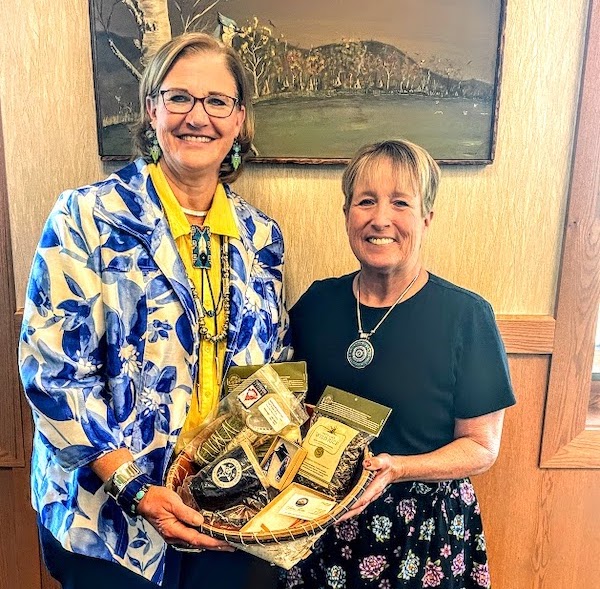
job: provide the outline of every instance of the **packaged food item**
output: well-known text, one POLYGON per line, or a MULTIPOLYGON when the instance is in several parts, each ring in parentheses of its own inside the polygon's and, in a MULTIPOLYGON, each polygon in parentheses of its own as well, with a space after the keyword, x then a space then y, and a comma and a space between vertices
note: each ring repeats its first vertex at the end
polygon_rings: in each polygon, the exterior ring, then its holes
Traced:
POLYGON ((231 391, 219 404, 218 416, 226 416, 208 438, 196 450, 194 461, 202 468, 230 450, 245 442, 256 447, 266 442, 269 437, 280 435, 293 441, 298 439, 301 425, 309 418, 302 402, 285 386, 275 370, 269 365, 265 365, 256 371, 231 391))
MULTIPOLYGON (((293 361, 270 364, 269 366, 276 372, 284 386, 300 401, 304 399, 308 386, 306 361, 293 361)), ((223 394, 225 398, 245 380, 261 369, 265 365, 248 365, 244 366, 230 366, 223 381, 223 394)), ((223 400, 207 418, 204 422, 195 428, 187 430, 180 434, 180 441, 183 446, 188 446, 220 417, 228 416, 229 408, 223 400)), ((293 441, 299 441, 299 428, 290 427, 285 429, 285 437, 293 441)))
MULTIPOLYGON (((308 389, 307 370, 306 362, 302 361, 293 361, 270 364, 271 368, 277 373, 284 385, 300 399, 304 397, 308 389)), ((224 380, 225 394, 229 394, 245 380, 261 369, 264 365, 248 365, 246 366, 231 366, 228 370, 224 380)))
POLYGON ((222 529, 238 531, 255 517, 265 505, 264 500, 264 496, 262 495, 256 498, 248 497, 241 503, 225 510, 209 511, 200 510, 204 518, 204 522, 209 525, 222 529))
POLYGON ((297 428, 308 419, 308 415, 301 400, 291 392, 271 365, 265 365, 243 381, 224 399, 224 404, 232 413, 241 415, 248 427, 256 433, 270 435, 279 435, 292 428, 297 428))
POLYGON ((310 427, 301 445, 307 452, 295 480, 304 485, 323 492, 339 500, 347 494, 368 445, 380 432, 392 409, 366 399, 362 398, 333 387, 327 387, 314 409, 310 427))
POLYGON ((294 442, 278 436, 272 443, 261 462, 261 467, 265 473, 268 485, 276 489, 281 490, 287 487, 292 481, 301 465, 303 460, 306 455, 306 450, 294 442))
POLYGON ((242 532, 274 532, 291 527, 299 521, 311 521, 325 515, 335 507, 336 501, 321 493, 296 483, 292 483, 283 491, 279 494, 241 529, 242 532))
POLYGON ((190 493, 200 510, 214 512, 226 510, 236 506, 242 505, 262 508, 268 501, 266 478, 256 458, 252 449, 245 441, 202 469, 185 482, 190 493), (251 504, 247 503, 246 499, 252 500, 251 504))
POLYGON ((253 445, 258 442, 259 438, 264 437, 247 427, 243 418, 241 415, 231 414, 223 420, 219 426, 202 445, 199 446, 194 456, 194 460, 201 468, 209 464, 230 450, 239 446, 244 442, 253 445))

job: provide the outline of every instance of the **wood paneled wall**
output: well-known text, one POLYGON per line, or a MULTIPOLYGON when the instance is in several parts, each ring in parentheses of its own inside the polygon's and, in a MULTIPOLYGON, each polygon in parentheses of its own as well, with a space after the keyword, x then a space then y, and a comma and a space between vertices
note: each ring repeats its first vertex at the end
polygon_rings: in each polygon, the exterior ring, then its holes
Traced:
MULTIPOLYGON (((0 372, 3 376, 3 389, 0 398, 0 589, 16 586, 38 589, 40 580, 39 554, 33 514, 29 499, 29 469, 27 465, 31 444, 31 417, 22 418, 22 406, 16 366, 16 352, 13 313, 15 304, 11 252, 11 242, 8 222, 0 223, 0 298, 3 304, 0 308, 0 372)), ((2 127, 0 119, 0 219, 6 219, 8 212, 8 198, 2 141, 2 127)))
POLYGON ((490 561, 493 589, 591 589, 600 587, 600 561, 597 557, 600 546, 600 470, 542 469, 538 468, 544 408, 550 360, 549 356, 516 354, 509 357, 511 375, 517 398, 517 405, 507 410, 501 449, 497 463, 486 473, 473 479, 481 503, 490 561))
POLYGON ((23 415, 19 422, 19 428, 22 422, 25 426, 23 432, 24 448, 27 458, 26 462, 20 467, 0 467, 0 589, 56 589, 51 584, 41 585, 43 573, 38 545, 37 529, 35 523, 35 514, 31 506, 30 495, 29 457, 31 453, 31 443, 32 437, 31 416, 28 408, 24 402, 23 415))

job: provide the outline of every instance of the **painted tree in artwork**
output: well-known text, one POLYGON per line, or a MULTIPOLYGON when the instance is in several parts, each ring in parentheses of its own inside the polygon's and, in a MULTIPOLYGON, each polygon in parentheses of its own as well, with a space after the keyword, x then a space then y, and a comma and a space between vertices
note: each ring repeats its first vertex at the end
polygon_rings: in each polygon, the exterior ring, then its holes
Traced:
POLYGON ((171 39, 171 28, 168 11, 168 0, 98 0, 95 4, 95 15, 96 21, 104 30, 107 42, 112 52, 122 64, 138 81, 141 77, 141 72, 153 54, 165 43, 171 39), (122 38, 113 32, 113 19, 120 22, 128 12, 133 19, 137 31, 137 37, 133 39, 133 43, 139 52, 139 67, 136 60, 131 58, 126 49, 122 44, 122 38))
POLYGON ((258 97, 264 94, 270 93, 268 82, 268 77, 270 62, 275 56, 276 52, 276 42, 272 35, 271 28, 259 24, 258 18, 254 17, 251 23, 243 27, 237 35, 241 41, 238 51, 244 65, 251 76, 253 84, 254 97, 258 97))
POLYGON ((141 65, 145 66, 148 62, 150 58, 160 47, 171 39, 171 28, 168 11, 168 4, 167 0, 122 0, 133 15, 136 21, 140 35, 141 65))
POLYGON ((382 82, 386 91, 390 91, 391 79, 393 74, 401 65, 400 55, 399 52, 387 44, 379 57, 379 62, 384 74, 382 82))
POLYGON ((304 91, 304 81, 303 77, 304 67, 304 60, 302 51, 296 48, 291 48, 286 53, 286 65, 291 77, 289 89, 304 91))
POLYGON ((317 92, 322 89, 321 76, 325 68, 325 61, 322 55, 317 51, 311 50, 308 54, 305 61, 306 65, 306 70, 308 78, 308 87, 311 92, 317 92))
MULTIPOLYGON (((174 34, 169 15, 169 0, 95 0, 95 20, 105 32, 108 44, 112 52, 122 64, 138 81, 141 77, 141 73, 154 53, 164 44, 170 40, 174 34), (124 19, 132 20, 138 35, 132 40, 139 53, 139 57, 132 59, 121 45, 122 41, 113 29, 113 24, 124 19)), ((180 22, 174 28, 179 30, 175 34, 203 29, 206 23, 203 19, 221 0, 180 0, 174 3, 173 14, 179 13, 180 22)))

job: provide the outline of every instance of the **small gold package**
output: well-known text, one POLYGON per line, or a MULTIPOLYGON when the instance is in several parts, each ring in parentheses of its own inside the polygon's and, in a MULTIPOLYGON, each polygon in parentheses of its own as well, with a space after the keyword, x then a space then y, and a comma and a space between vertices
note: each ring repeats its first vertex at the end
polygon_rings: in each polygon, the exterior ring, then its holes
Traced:
POLYGON ((265 473, 267 482, 269 486, 279 490, 286 488, 292 481, 299 469, 306 455, 306 450, 301 446, 289 440, 278 436, 274 440, 261 463, 261 467, 265 473))

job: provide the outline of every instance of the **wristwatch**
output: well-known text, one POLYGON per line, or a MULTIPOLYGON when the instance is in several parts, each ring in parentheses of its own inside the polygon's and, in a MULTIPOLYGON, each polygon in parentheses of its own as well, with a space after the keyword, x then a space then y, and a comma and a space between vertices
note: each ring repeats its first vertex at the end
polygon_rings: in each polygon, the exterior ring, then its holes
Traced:
POLYGON ((104 491, 116 501, 123 490, 131 481, 140 476, 142 472, 138 466, 133 461, 129 461, 119 466, 110 478, 104 483, 104 491))

